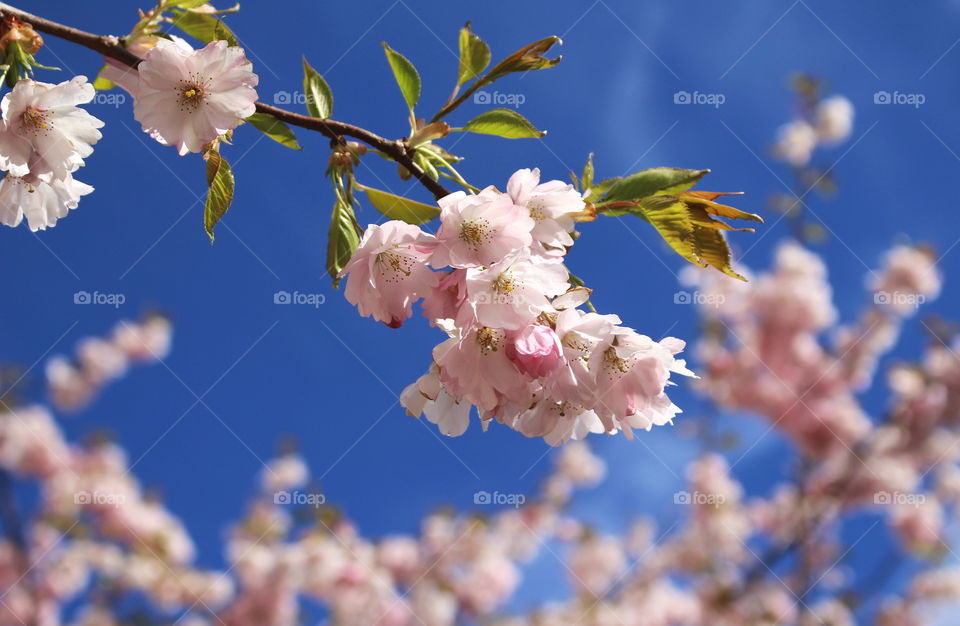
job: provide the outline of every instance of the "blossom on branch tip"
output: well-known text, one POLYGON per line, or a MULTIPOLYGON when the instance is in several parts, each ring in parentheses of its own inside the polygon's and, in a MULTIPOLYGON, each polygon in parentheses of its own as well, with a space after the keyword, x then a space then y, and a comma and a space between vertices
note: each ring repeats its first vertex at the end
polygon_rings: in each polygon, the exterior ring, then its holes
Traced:
POLYGON ((162 144, 176 146, 180 155, 202 151, 204 147, 239 125, 241 121, 255 112, 257 77, 241 48, 227 45, 226 41, 215 41, 196 51, 180 41, 159 40, 138 67, 138 80, 134 94, 134 116, 148 133, 162 144))

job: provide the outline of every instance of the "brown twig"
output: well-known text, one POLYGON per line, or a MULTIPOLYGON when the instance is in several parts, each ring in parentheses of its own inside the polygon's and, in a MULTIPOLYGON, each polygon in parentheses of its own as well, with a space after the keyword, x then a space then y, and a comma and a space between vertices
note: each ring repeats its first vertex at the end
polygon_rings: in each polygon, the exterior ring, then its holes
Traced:
MULTIPOLYGON (((409 148, 403 140, 390 140, 360 127, 330 119, 322 119, 296 113, 257 101, 256 106, 258 112, 268 114, 285 123, 318 132, 334 140, 347 136, 361 141, 387 155, 405 168, 427 189, 438 199, 451 192, 432 179, 412 160, 416 150, 409 148)), ((32 25, 35 30, 79 45, 117 60, 132 67, 136 67, 142 59, 125 48, 122 40, 115 36, 104 36, 84 31, 37 16, 4 3, 0 2, 0 14, 12 15, 32 25)))

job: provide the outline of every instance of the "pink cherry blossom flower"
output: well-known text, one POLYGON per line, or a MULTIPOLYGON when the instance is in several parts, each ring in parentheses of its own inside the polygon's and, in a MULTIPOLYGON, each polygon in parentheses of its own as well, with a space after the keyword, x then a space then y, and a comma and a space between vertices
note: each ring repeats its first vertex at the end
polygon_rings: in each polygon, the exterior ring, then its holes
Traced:
MULTIPOLYGON (((467 290, 469 305, 478 322, 482 325, 510 330, 517 330, 524 327, 541 313, 552 309, 549 299, 567 291, 569 274, 562 263, 531 256, 526 252, 508 257, 486 269, 471 269, 467 271, 467 290)), ((466 326, 468 320, 459 319, 460 326, 466 326)))
POLYGON ((619 329, 615 344, 602 348, 590 361, 590 369, 596 380, 594 408, 608 430, 615 427, 617 419, 629 436, 631 428, 641 428, 649 430, 652 426, 669 423, 681 410, 669 400, 664 392, 671 372, 692 376, 682 360, 675 360, 673 355, 682 350, 684 343, 678 339, 670 338, 658 342, 627 329, 619 329))
POLYGON ((606 346, 611 342, 614 330, 621 321, 617 315, 602 315, 590 312, 586 313, 577 309, 567 309, 558 313, 555 324, 555 332, 560 340, 565 360, 562 366, 552 371, 543 383, 548 395, 557 400, 580 405, 592 405, 596 396, 595 385, 595 378, 589 369, 589 360, 601 345, 606 346))
POLYGON ((139 65, 139 79, 134 96, 134 117, 161 144, 176 146, 180 155, 202 151, 205 146, 237 126, 241 121, 255 112, 257 77, 241 48, 228 46, 225 41, 213 41, 197 51, 182 43, 159 40, 139 65))
POLYGON ((0 105, 3 116, 3 125, 0 131, 0 168, 15 176, 28 176, 63 179, 84 164, 83 159, 92 153, 92 147, 102 136, 99 130, 104 123, 76 105, 91 102, 96 92, 83 75, 55 85, 28 79, 19 80, 13 90, 5 95, 0 105))
POLYGON ((573 240, 569 233, 575 228, 572 214, 583 210, 584 206, 583 198, 571 185, 558 180, 540 183, 540 170, 520 169, 512 175, 507 184, 507 192, 514 204, 528 210, 530 217, 536 221, 532 233, 533 240, 543 245, 542 251, 549 255, 561 256, 565 254, 567 247, 573 245, 573 240))
POLYGON ((434 348, 434 359, 441 372, 440 378, 449 393, 458 398, 463 398, 483 410, 493 411, 506 399, 513 399, 521 403, 530 400, 527 382, 506 355, 506 336, 504 330, 486 327, 479 327, 463 334, 459 333, 434 348))
POLYGON ((563 364, 563 350, 558 336, 550 327, 542 325, 532 325, 526 327, 511 337, 507 347, 507 355, 519 370, 531 378, 542 378, 563 364))
POLYGON ((372 225, 368 227, 358 248, 342 271, 341 276, 348 276, 345 294, 348 301, 357 306, 362 316, 371 316, 375 319, 395 328, 412 315, 412 303, 428 294, 438 284, 438 275, 430 270, 426 263, 433 243, 433 237, 416 226, 393 220, 380 225, 372 225))
POLYGON ((431 321, 431 325, 436 325, 436 320, 448 319, 452 320, 458 317, 460 310, 467 298, 466 283, 467 270, 461 269, 455 269, 446 273, 439 281, 437 285, 430 293, 425 295, 422 307, 425 316, 431 321))
POLYGON ((435 267, 449 266, 464 268, 492 265, 515 251, 529 246, 532 242, 531 232, 536 222, 513 204, 509 196, 499 193, 491 186, 476 194, 469 195, 461 191, 455 192, 439 200, 441 225, 437 234, 438 246, 431 261, 435 267))
POLYGON ((78 206, 81 197, 92 192, 94 188, 76 180, 68 172, 61 178, 52 178, 49 183, 31 174, 25 178, 7 174, 0 183, 0 222, 11 227, 18 226, 25 215, 31 231, 36 231, 55 226, 59 218, 67 216, 68 212, 78 206))

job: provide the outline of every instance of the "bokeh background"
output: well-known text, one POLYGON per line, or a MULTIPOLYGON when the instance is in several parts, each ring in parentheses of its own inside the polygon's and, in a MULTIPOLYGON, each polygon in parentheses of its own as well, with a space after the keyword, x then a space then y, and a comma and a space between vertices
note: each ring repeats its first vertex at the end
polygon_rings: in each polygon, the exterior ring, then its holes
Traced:
MULTIPOLYGON (((115 322, 159 307, 174 317, 175 350, 164 364, 138 368, 64 425, 73 439, 107 428, 128 451, 138 479, 159 492, 192 531, 203 566, 223 566, 222 538, 255 486, 257 474, 285 436, 296 438, 328 498, 371 536, 414 531, 424 514, 443 504, 470 510, 477 490, 532 494, 549 468, 550 448, 497 425, 484 434, 475 422, 460 439, 442 438, 432 425, 407 417, 397 403, 400 391, 424 371, 441 334, 416 316, 398 332, 359 316, 324 275, 325 235, 333 198, 325 178, 327 140, 300 131, 304 152, 288 151, 245 126, 225 152, 235 168, 238 196, 211 246, 202 228, 203 165, 198 155, 182 158, 142 134, 129 101, 101 98, 89 109, 106 123, 103 138, 80 175, 97 190, 53 230, 33 235, 25 227, 1 232, 0 261, 5 269, 0 355, 35 370, 18 393, 41 400, 43 362, 54 353, 69 353, 79 338, 108 331, 115 322), (276 305, 273 294, 282 291, 324 295, 321 306, 276 305), (73 304, 80 290, 125 296, 121 307, 73 304)), ((260 73, 260 99, 270 102, 301 89, 301 53, 326 77, 335 95, 334 116, 394 138, 406 134, 405 108, 379 45, 383 40, 412 60, 423 76, 422 114, 431 114, 447 97, 456 73, 456 31, 469 19, 499 58, 547 34, 562 36, 564 61, 552 70, 503 80, 489 90, 523 101, 518 110, 549 134, 540 141, 454 135, 442 145, 467 158, 460 169, 475 185, 503 184, 520 167, 540 167, 546 178, 565 178, 595 151, 598 175, 606 178, 657 165, 713 169, 701 188, 748 192, 735 203, 768 219, 757 233, 731 236, 740 263, 757 270, 769 266, 772 248, 790 233, 766 200, 790 184, 790 169, 771 160, 769 150, 776 128, 795 113, 790 73, 809 71, 855 104, 857 117, 851 141, 819 155, 838 182, 834 197, 807 196, 811 219, 828 232, 818 249, 827 261, 841 315, 850 319, 865 303, 864 277, 894 241, 928 242, 938 251, 946 278, 944 295, 924 312, 955 318, 959 296, 951 276, 960 269, 960 234, 952 197, 960 165, 959 84, 960 2, 889 3, 795 0, 630 2, 613 0, 457 3, 407 0, 334 3, 292 0, 282 3, 248 2, 228 20, 260 73), (722 106, 675 104, 677 91, 723 95, 722 106), (922 106, 874 103, 878 91, 923 95, 922 106)), ((671 394, 687 417, 636 439, 593 438, 612 475, 604 485, 575 499, 576 510, 601 529, 617 530, 638 513, 653 515, 665 530, 685 514, 672 498, 683 482, 682 469, 699 447, 682 420, 707 420, 739 441, 726 455, 749 490, 766 493, 793 461, 781 437, 750 417, 715 413, 684 380, 671 394)), ((594 304, 648 335, 696 339, 695 307, 674 302, 682 261, 640 220, 602 219, 587 225, 567 261, 595 290, 594 304)), ((46 0, 13 3, 20 8, 94 32, 125 34, 148 3, 131 0, 91 3, 46 0)), ((565 571, 550 551, 544 551, 514 601, 517 608, 566 595, 565 571)), ((38 61, 65 69, 39 76, 53 82, 78 74, 95 75, 102 61, 91 52, 50 37, 38 61)), ((427 193, 370 156, 358 173, 362 182, 428 201, 427 193)), ((850 565, 868 567, 886 536, 881 524, 848 555, 850 565)), ((891 360, 916 357, 925 339, 921 326, 913 322, 891 360)), ((492 106, 468 102, 450 120, 459 124, 492 106)), ((883 390, 867 392, 867 406, 878 415, 884 408, 883 390)), ((855 539, 871 520, 854 519, 848 531, 855 539)), ((378 222, 381 216, 365 204, 360 223, 378 222)))

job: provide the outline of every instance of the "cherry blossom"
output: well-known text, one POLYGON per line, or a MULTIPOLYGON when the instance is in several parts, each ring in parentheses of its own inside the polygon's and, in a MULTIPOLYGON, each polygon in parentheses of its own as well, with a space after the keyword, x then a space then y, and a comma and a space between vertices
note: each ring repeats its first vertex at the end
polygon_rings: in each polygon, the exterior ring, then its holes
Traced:
POLYGON ((90 102, 96 93, 84 76, 78 76, 55 85, 28 79, 20 80, 0 103, 3 115, 3 124, 0 133, 0 168, 15 176, 31 175, 45 180, 62 179, 79 168, 93 151, 93 146, 102 136, 99 130, 105 124, 76 105, 90 102))
POLYGON ((848 139, 851 133, 853 125, 854 111, 853 105, 846 97, 839 95, 834 95, 820 101, 816 107, 815 116, 817 133, 821 142, 834 145, 841 143, 848 139))
POLYGON ((443 343, 434 348, 433 356, 441 372, 440 378, 447 390, 457 397, 462 397, 483 410, 492 411, 509 399, 522 403, 529 401, 531 396, 529 385, 524 379, 508 357, 506 348, 508 339, 505 330, 481 326, 463 333, 459 331, 443 343))
POLYGON ((817 133, 815 128, 806 121, 799 120, 787 123, 780 128, 777 133, 777 141, 774 146, 774 150, 777 156, 791 165, 799 167, 807 164, 810 160, 817 143, 817 133))
POLYGON ((507 347, 507 355, 520 371, 531 378, 543 378, 563 364, 563 349, 559 338, 554 330, 544 325, 530 325, 510 337, 511 340, 507 347))
MULTIPOLYGON (((569 287, 567 271, 562 263, 542 260, 524 252, 507 257, 485 269, 468 269, 466 278, 467 300, 473 315, 479 324, 509 330, 520 330, 540 314, 552 310, 549 299, 566 292, 569 287)), ((462 317, 457 319, 462 325, 466 325, 462 317)))
POLYGON ((9 173, 0 182, 0 222, 7 226, 18 227, 25 215, 31 231, 43 230, 56 225, 58 219, 66 217, 70 210, 77 208, 81 197, 92 192, 94 188, 76 180, 68 173, 61 178, 55 178, 48 182, 31 174, 26 177, 15 176, 9 173))
POLYGON ((358 307, 361 315, 373 318, 395 328, 412 315, 412 303, 425 295, 438 285, 439 277, 425 264, 434 246, 434 238, 415 226, 394 220, 380 225, 371 225, 367 230, 358 248, 340 275, 348 276, 345 294, 347 300, 358 307))
POLYGON ((476 194, 469 195, 461 191, 455 192, 439 200, 441 225, 437 233, 438 246, 431 261, 434 267, 452 266, 458 268, 472 268, 494 264, 515 251, 528 247, 532 241, 531 233, 536 222, 525 211, 512 203, 510 197, 489 187, 476 194))
POLYGON ((225 41, 215 41, 196 51, 180 41, 171 41, 160 39, 146 55, 138 69, 139 78, 134 94, 134 116, 148 133, 164 145, 176 146, 181 155, 202 150, 220 136, 235 128, 242 120, 255 112, 257 77, 241 48, 229 46, 225 41))
POLYGON ((521 169, 513 174, 507 183, 507 191, 515 205, 526 208, 536 223, 532 231, 533 239, 543 245, 544 254, 563 256, 566 247, 573 245, 573 240, 570 234, 574 226, 573 214, 583 210, 583 200, 581 195, 569 184, 554 180, 540 185, 540 169, 521 169))

